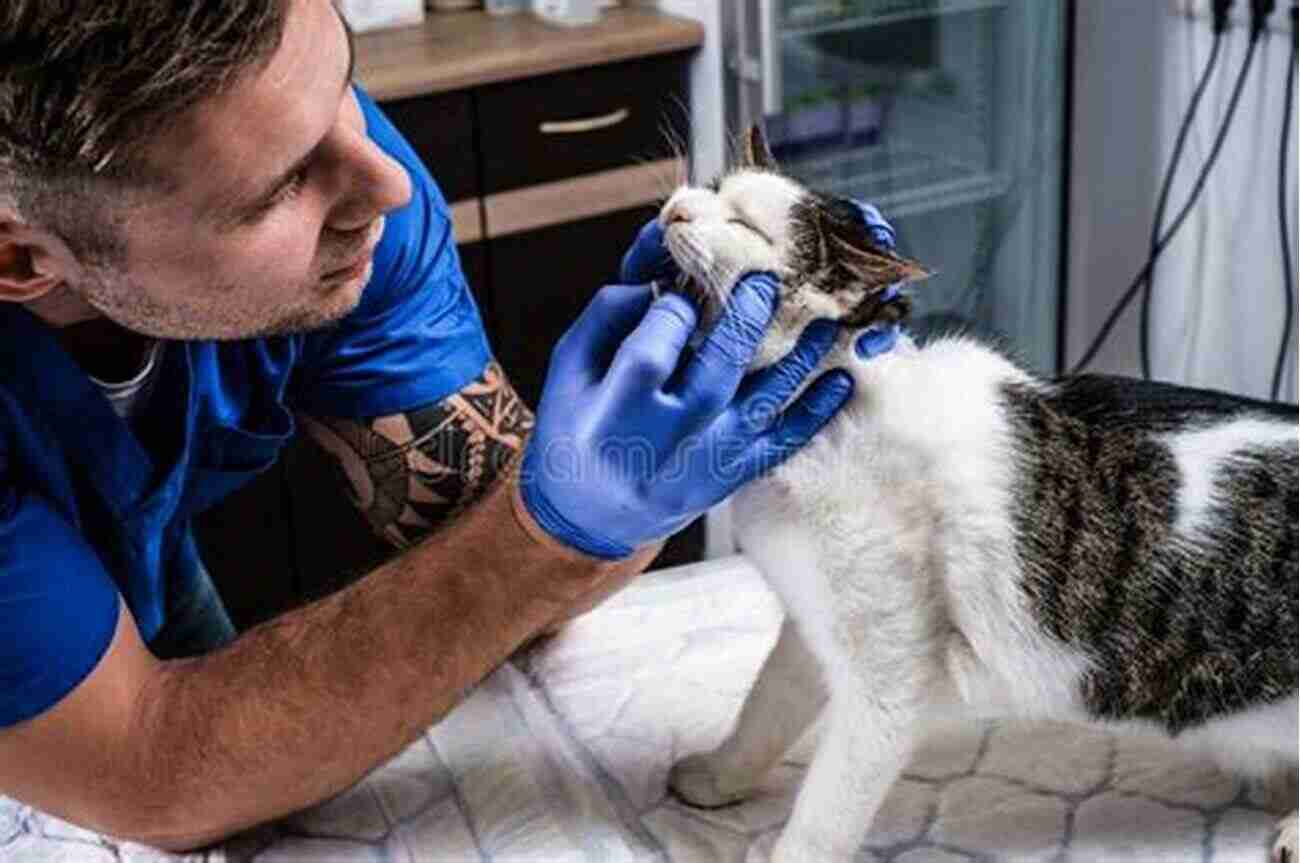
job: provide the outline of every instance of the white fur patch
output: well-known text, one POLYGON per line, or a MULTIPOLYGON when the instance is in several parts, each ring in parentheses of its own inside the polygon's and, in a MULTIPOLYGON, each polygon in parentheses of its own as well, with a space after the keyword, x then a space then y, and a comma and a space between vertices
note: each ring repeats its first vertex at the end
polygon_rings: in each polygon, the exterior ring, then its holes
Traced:
POLYGON ((1160 439, 1169 449, 1179 467, 1180 478, 1175 529, 1188 538, 1197 538, 1208 525, 1208 516, 1215 503, 1214 486, 1223 463, 1234 455, 1248 448, 1297 442, 1296 425, 1253 418, 1243 418, 1229 421, 1212 427, 1164 435, 1160 439))

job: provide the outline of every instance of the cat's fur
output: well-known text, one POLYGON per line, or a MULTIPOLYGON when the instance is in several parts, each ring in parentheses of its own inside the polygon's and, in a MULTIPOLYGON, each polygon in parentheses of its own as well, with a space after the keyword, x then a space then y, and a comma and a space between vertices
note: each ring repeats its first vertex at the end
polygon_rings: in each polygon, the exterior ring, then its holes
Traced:
MULTIPOLYGON (((905 336, 890 353, 862 363, 851 352, 856 330, 847 328, 825 365, 847 368, 857 383, 851 402, 807 448, 732 499, 739 544, 780 596, 788 617, 731 734, 719 749, 675 764, 670 785, 686 802, 713 807, 743 798, 825 707, 823 738, 772 857, 782 863, 852 860, 886 792, 932 721, 963 716, 1020 716, 1108 723, 1109 727, 1156 728, 1216 755, 1226 766, 1260 777, 1295 770, 1297 755, 1297 411, 1215 393, 1095 376, 1045 382, 975 340, 946 337, 919 347, 905 336)), ((751 130, 749 162, 711 189, 680 189, 663 208, 667 244, 709 315, 716 315, 734 278, 747 270, 774 270, 784 282, 780 312, 755 366, 780 358, 812 318, 833 317, 860 325, 895 316, 880 301, 884 280, 921 274, 916 266, 876 248, 864 227, 846 231, 835 202, 778 175, 758 132, 751 130), (836 241, 814 239, 832 223, 836 241)), ((1277 846, 1295 853, 1294 814, 1277 846)))

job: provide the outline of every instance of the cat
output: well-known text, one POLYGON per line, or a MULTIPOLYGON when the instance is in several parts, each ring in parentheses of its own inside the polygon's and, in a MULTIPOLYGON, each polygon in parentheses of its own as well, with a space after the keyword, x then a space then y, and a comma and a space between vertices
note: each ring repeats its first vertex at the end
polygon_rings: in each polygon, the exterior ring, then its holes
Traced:
MULTIPOLYGON (((879 247, 850 202, 810 190, 779 172, 758 127, 748 132, 743 163, 709 187, 680 187, 660 210, 667 248, 683 274, 677 286, 697 300, 704 323, 716 318, 736 277, 748 271, 771 270, 783 284, 778 313, 752 367, 768 365, 789 351, 807 322, 825 316, 845 323, 824 368, 845 367, 856 380, 851 401, 805 449, 732 497, 735 536, 785 606, 786 620, 731 733, 715 751, 683 758, 671 768, 669 787, 688 804, 713 808, 743 799, 823 710, 823 734, 786 825, 773 847, 751 847, 751 860, 821 863, 853 859, 882 800, 933 718, 1009 716, 1104 723, 1110 728, 1158 729, 1254 777, 1289 776, 1297 765, 1297 410, 1217 393, 1096 375, 1046 381, 969 337, 940 337, 920 346, 904 334, 892 350, 865 363, 853 356, 853 340, 864 327, 905 318, 909 300, 886 285, 924 277, 923 266, 879 247)), ((1273 859, 1295 861, 1295 813, 1281 823, 1273 859)))

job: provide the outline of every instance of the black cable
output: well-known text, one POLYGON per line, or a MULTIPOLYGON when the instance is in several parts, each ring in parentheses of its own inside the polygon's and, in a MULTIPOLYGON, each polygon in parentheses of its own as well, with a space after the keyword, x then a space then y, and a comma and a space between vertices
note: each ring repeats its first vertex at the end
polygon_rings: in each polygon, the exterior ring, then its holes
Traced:
POLYGON ((1292 5, 1290 15, 1292 24, 1291 55, 1283 98, 1284 103, 1279 160, 1278 208, 1283 270, 1283 291, 1285 298, 1285 311, 1283 331, 1272 382, 1271 397, 1274 402, 1278 400, 1294 317, 1294 298, 1292 288, 1293 275, 1290 253, 1290 232, 1287 222, 1287 167, 1289 163, 1289 137, 1292 109, 1292 91, 1294 86, 1297 63, 1298 42, 1297 7, 1292 5))
POLYGON ((1263 29, 1259 28, 1252 32, 1247 53, 1236 82, 1225 117, 1208 158, 1193 188, 1188 200, 1170 228, 1160 240, 1153 255, 1149 257, 1146 263, 1111 311, 1098 334, 1081 359, 1072 370, 1070 374, 1078 374, 1093 360, 1123 312, 1137 294, 1159 255, 1181 227, 1195 203, 1219 154, 1237 107, 1251 63, 1263 29))
POLYGON ((1143 379, 1151 380, 1149 333, 1157 247, 1172 183, 1194 116, 1217 61, 1227 25, 1227 13, 1230 2, 1216 2, 1214 34, 1211 52, 1184 116, 1179 129, 1169 165, 1164 177, 1152 226, 1149 247, 1150 270, 1144 280, 1140 322, 1140 361, 1143 379))

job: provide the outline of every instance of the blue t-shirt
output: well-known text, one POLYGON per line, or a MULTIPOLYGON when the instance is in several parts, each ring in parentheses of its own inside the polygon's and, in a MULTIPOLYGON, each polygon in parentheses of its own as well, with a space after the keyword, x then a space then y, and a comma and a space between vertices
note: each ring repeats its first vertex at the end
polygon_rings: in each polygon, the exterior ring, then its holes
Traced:
POLYGON ((58 345, 54 332, 20 306, 0 302, 0 728, 40 714, 70 692, 98 663, 113 637, 123 596, 147 642, 163 625, 167 591, 192 583, 200 568, 189 525, 192 517, 271 465, 294 430, 293 412, 363 419, 436 403, 479 377, 491 358, 482 324, 458 262, 447 204, 420 160, 366 94, 356 89, 371 139, 406 168, 412 179, 413 200, 388 216, 370 281, 357 308, 338 324, 314 333, 232 342, 167 342, 149 410, 150 440, 165 442, 148 452, 98 388, 58 345))

